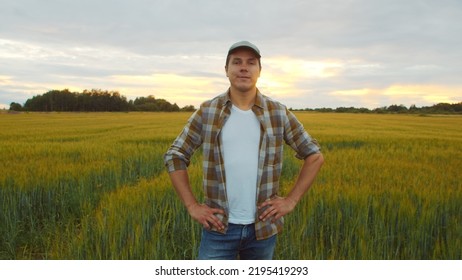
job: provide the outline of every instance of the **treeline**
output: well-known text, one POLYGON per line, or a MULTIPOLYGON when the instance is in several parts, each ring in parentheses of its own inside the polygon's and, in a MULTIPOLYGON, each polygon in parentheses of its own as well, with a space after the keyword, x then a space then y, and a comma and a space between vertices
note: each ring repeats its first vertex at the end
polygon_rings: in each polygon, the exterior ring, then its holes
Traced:
MULTIPOLYGON (((195 111, 194 105, 191 105, 180 108, 176 103, 172 104, 164 99, 157 99, 151 95, 147 97, 140 97, 133 100, 127 100, 127 98, 116 91, 104 91, 99 89, 85 90, 81 93, 75 92, 71 92, 67 89, 62 90, 53 90, 41 95, 34 96, 26 101, 24 105, 14 102, 10 104, 10 111, 70 112, 118 112, 139 111, 164 112, 195 111)), ((409 108, 403 105, 393 105, 373 109, 349 107, 339 107, 335 109, 330 108, 302 109, 289 109, 295 111, 337 112, 338 113, 395 113, 428 114, 462 114, 462 102, 452 104, 446 103, 440 103, 430 106, 418 107, 412 104, 409 108)))
POLYGON ((448 103, 439 103, 432 106, 427 106, 419 107, 412 105, 408 108, 403 105, 394 105, 388 106, 372 109, 365 108, 345 107, 339 107, 335 109, 329 108, 322 108, 312 109, 308 108, 299 110, 295 109, 293 111, 307 111, 326 112, 349 113, 378 113, 382 114, 387 113, 395 113, 418 114, 462 114, 462 102, 452 104, 448 103))
POLYGON ((195 107, 191 105, 180 108, 176 103, 172 104, 164 99, 157 99, 151 95, 147 97, 141 97, 128 101, 127 98, 116 91, 105 91, 97 89, 85 90, 81 93, 75 92, 71 92, 67 89, 62 90, 53 90, 41 95, 37 95, 27 100, 24 105, 14 102, 10 104, 10 110, 15 111, 66 112, 116 112, 139 111, 169 112, 186 111, 194 111, 195 107))

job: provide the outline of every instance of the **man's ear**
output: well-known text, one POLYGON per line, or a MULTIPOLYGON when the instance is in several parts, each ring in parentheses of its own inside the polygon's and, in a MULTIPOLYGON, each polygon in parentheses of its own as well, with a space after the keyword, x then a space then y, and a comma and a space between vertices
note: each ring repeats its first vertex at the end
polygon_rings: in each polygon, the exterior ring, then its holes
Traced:
POLYGON ((228 68, 226 64, 225 67, 225 72, 227 77, 229 77, 228 74, 228 68))

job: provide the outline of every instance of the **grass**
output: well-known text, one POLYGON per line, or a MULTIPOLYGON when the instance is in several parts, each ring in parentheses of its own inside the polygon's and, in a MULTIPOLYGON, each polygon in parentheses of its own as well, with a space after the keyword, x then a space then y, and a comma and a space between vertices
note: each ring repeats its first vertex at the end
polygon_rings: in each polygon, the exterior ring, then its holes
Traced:
MULTIPOLYGON (((163 166, 162 155, 182 128, 191 113, 24 113, 0 115, 0 150, 2 157, 0 164, 0 259, 195 259, 200 238, 200 226, 191 219, 175 194, 163 166)), ((462 118, 456 116, 378 115, 313 113, 296 112, 308 131, 321 142, 326 162, 313 187, 286 220, 284 231, 279 235, 275 259, 462 259, 462 176, 460 170, 462 163, 462 118)), ((301 163, 287 146, 285 151, 282 184, 283 194, 291 188, 301 163)), ((201 194, 201 155, 197 152, 190 167, 191 181, 199 198, 201 194)))

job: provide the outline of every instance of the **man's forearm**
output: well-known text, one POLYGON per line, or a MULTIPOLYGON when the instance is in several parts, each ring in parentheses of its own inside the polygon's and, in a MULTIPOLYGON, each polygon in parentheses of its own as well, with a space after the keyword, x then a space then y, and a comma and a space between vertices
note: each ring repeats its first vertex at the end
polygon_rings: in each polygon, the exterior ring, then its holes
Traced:
POLYGON ((225 214, 224 210, 216 208, 211 208, 204 204, 199 204, 196 199, 193 193, 189 182, 189 178, 187 170, 177 170, 169 173, 172 183, 178 195, 185 206, 188 212, 194 220, 198 221, 201 224, 206 228, 209 229, 213 227, 222 230, 224 229, 224 225, 220 219, 215 215, 218 214, 223 215, 225 214))
POLYGON ((188 210, 189 212, 189 207, 198 203, 192 191, 192 189, 189 182, 189 178, 187 170, 177 170, 169 173, 169 175, 175 190, 180 198, 182 202, 188 210))
POLYGON ((312 185, 320 169, 324 162, 324 159, 322 153, 318 153, 311 155, 305 159, 296 182, 294 186, 290 192, 286 197, 292 200, 296 203, 299 201, 312 185))
POLYGON ((273 222, 289 213, 293 211, 296 205, 302 197, 308 190, 311 186, 324 161, 322 154, 318 153, 306 158, 300 171, 300 173, 294 186, 290 192, 285 198, 281 197, 277 197, 267 200, 259 205, 258 209, 268 208, 258 217, 264 221, 271 218, 273 222))

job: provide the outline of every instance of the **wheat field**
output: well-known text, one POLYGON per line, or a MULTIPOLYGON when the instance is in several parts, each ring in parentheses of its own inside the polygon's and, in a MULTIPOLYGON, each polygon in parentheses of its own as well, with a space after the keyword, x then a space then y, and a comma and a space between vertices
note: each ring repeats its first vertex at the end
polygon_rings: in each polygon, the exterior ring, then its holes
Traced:
MULTIPOLYGON (((195 259, 200 238, 200 226, 190 218, 174 192, 162 162, 162 156, 188 119, 190 113, 0 113, 0 259, 195 259)), ((287 216, 284 230, 278 237, 275 259, 359 259, 462 259, 462 116, 435 116, 321 113, 295 112, 307 130, 321 143, 325 163, 315 183, 293 212, 287 216)), ((301 163, 286 146, 282 179, 282 195, 293 185, 301 163)), ((191 182, 199 199, 201 195, 201 154, 197 152, 189 169, 191 182)))

